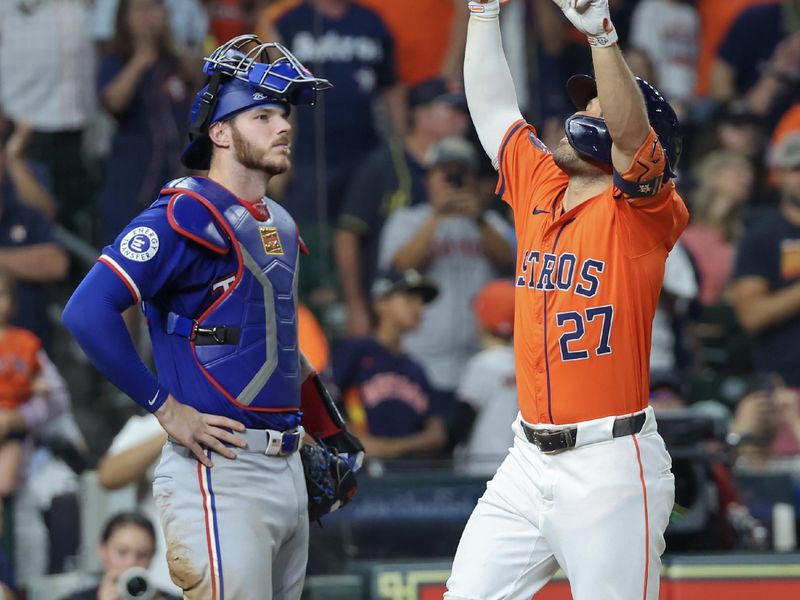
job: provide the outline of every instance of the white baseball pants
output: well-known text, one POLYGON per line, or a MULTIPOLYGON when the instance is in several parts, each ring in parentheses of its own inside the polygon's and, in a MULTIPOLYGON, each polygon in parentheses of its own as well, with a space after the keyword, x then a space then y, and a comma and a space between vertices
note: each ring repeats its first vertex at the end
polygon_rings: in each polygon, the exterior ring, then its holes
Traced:
POLYGON ((576 448, 546 455, 527 440, 518 421, 514 423, 515 443, 479 501, 462 534, 444 600, 528 600, 545 585, 560 566, 569 579, 573 600, 657 600, 661 559, 665 547, 664 534, 674 502, 674 478, 671 472, 671 459, 657 430, 653 410, 649 406, 641 433, 612 438, 613 417, 578 423, 576 448))

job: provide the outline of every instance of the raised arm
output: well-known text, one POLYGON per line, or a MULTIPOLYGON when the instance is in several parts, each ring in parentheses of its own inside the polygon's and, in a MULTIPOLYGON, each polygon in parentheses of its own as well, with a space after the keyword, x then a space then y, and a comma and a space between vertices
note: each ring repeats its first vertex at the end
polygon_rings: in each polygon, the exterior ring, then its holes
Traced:
POLYGON ((612 152, 613 165, 618 172, 623 173, 629 169, 634 157, 644 142, 650 130, 646 107, 640 90, 617 45, 618 36, 611 22, 608 0, 554 0, 574 26, 585 34, 591 47, 599 100, 603 118, 613 141, 612 152))
POLYGON ((628 171, 636 154, 644 142, 650 130, 648 117, 643 97, 633 75, 624 60, 617 45, 605 48, 592 48, 592 55, 598 91, 598 96, 604 119, 612 139, 612 160, 614 168, 621 173, 628 171))
POLYGON ((468 3, 471 14, 468 27, 464 63, 464 77, 465 91, 471 116, 483 148, 492 161, 493 165, 497 168, 497 158, 501 143, 509 127, 515 122, 522 118, 517 102, 517 97, 510 71, 503 51, 499 21, 499 0, 474 0, 468 3))

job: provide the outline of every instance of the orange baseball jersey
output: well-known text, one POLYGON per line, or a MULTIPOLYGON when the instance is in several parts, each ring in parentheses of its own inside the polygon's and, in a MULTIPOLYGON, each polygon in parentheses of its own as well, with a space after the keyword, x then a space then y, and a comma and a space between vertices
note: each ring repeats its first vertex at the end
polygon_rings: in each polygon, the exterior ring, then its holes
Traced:
POLYGON ((0 408, 7 409, 14 409, 28 400, 32 393, 32 381, 40 373, 40 364, 37 356, 42 347, 40 339, 27 330, 8 326, 0 336, 0 408))
MULTIPOLYGON (((520 411, 526 422, 564 424, 639 411, 647 406, 649 391, 649 360, 652 322, 662 284, 666 257, 688 222, 688 212, 672 181, 663 184, 653 196, 632 200, 611 185, 602 193, 562 214, 562 199, 569 180, 531 126, 520 119, 507 132, 499 152, 498 194, 513 208, 517 238, 517 250, 514 342, 520 411)), ((665 159, 652 129, 628 172, 622 174, 625 181, 648 181, 664 171, 665 159)))

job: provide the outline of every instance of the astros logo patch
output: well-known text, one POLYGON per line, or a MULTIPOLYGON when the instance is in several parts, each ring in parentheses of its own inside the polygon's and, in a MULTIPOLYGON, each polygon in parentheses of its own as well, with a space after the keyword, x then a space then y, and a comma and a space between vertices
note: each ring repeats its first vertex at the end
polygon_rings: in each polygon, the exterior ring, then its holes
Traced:
POLYGON ((157 233, 152 229, 148 227, 136 227, 127 233, 120 242, 120 251, 122 255, 131 260, 138 262, 145 262, 151 259, 157 254, 159 247, 159 239, 157 233))
POLYGON ((262 242, 264 246, 265 253, 268 255, 283 255, 284 253, 278 232, 277 227, 272 227, 260 226, 259 230, 262 242))

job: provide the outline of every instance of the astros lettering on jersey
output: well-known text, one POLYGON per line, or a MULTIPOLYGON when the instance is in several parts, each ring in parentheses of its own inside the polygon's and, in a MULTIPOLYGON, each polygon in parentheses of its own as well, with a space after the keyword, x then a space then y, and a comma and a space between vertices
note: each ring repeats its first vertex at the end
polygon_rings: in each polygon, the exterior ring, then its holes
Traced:
MULTIPOLYGON (((497 192, 513 209, 518 241, 516 273, 515 346, 520 409, 525 422, 563 424, 635 412, 646 408, 648 399, 651 326, 663 278, 665 258, 688 222, 688 212, 672 181, 664 182, 654 194, 634 200, 614 186, 564 213, 561 204, 569 180, 530 125, 520 119, 509 129, 498 153, 500 173, 497 192)), ((654 179, 666 167, 663 151, 652 129, 627 171, 621 175, 627 181, 645 181, 654 179)))

